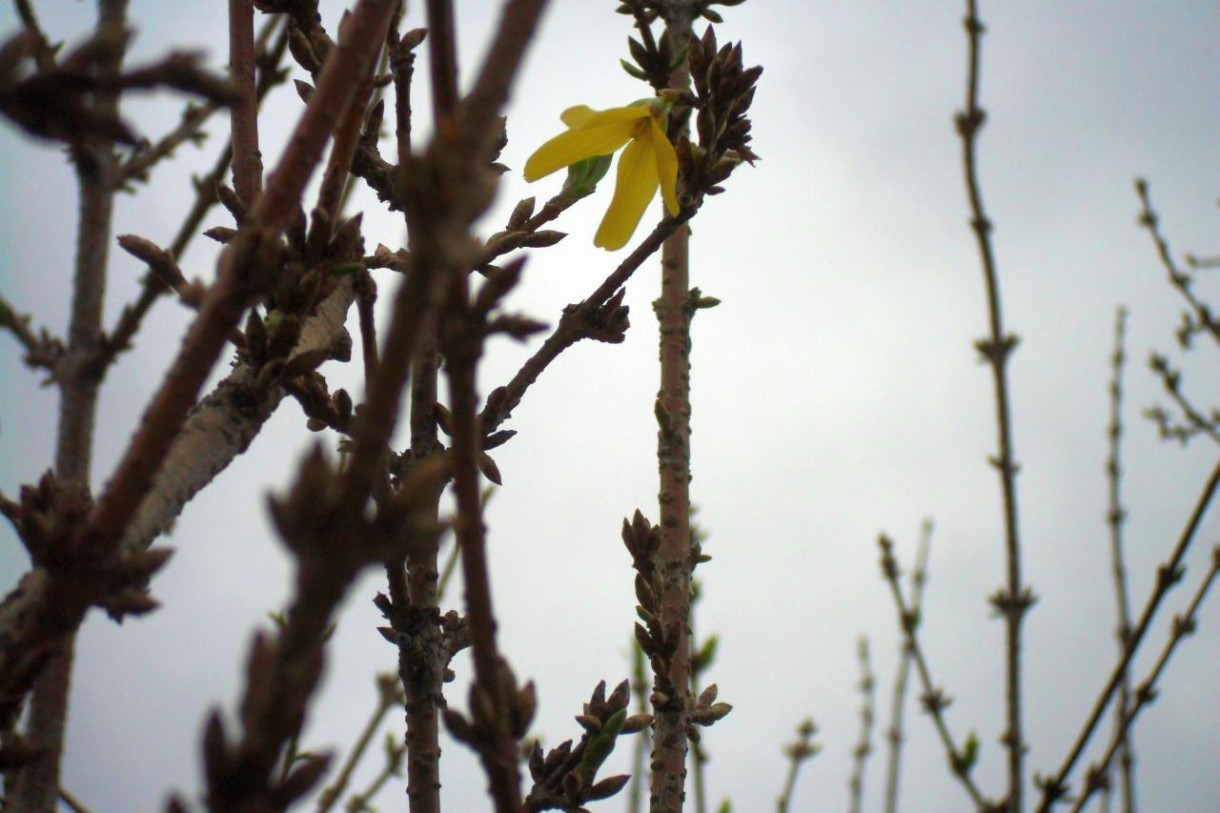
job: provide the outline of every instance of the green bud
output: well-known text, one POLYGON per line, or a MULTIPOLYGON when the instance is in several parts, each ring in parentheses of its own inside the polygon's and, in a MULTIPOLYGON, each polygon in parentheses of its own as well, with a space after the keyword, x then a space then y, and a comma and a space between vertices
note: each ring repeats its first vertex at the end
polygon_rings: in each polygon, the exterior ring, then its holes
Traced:
POLYGON ((613 155, 603 155, 589 158, 570 165, 563 189, 564 193, 575 198, 582 198, 594 192, 598 183, 606 176, 612 161, 613 155))

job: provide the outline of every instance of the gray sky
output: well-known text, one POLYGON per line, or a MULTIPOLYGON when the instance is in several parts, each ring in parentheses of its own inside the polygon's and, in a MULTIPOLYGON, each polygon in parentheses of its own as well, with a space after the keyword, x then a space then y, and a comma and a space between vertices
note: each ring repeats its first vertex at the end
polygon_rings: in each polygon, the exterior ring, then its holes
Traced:
MULTIPOLYGON (((766 66, 753 110, 758 167, 740 169, 694 222, 693 282, 724 304, 699 315, 694 328, 693 494, 714 560, 698 572, 706 590, 696 625, 722 637, 714 678, 736 711, 706 734, 712 801, 731 796, 738 811, 771 809, 786 770, 779 750, 805 715, 818 720, 825 751, 803 771, 793 810, 843 809, 858 724, 856 638, 869 636, 878 683, 879 751, 898 646, 896 618, 877 565, 876 534, 891 533, 909 564, 922 518, 937 522, 922 634, 936 679, 956 698, 948 719, 958 737, 976 729, 983 747, 978 779, 990 795, 1002 794, 1002 629, 984 601, 1003 581, 998 483, 986 460, 996 446, 990 375, 971 346, 988 328, 952 119, 964 96, 965 42, 961 2, 753 2, 725 11, 720 40, 743 39, 746 63, 766 66)), ((1219 13, 1207 2, 984 2, 982 181, 995 232, 1007 327, 1023 339, 1011 365, 1026 579, 1041 598, 1026 622, 1029 767, 1044 774, 1056 768, 1115 657, 1103 465, 1114 307, 1130 306, 1125 496, 1133 596, 1141 608, 1155 568, 1172 546, 1217 456, 1214 445, 1164 446, 1138 411, 1163 398, 1144 363, 1152 348, 1170 352, 1181 306, 1136 219, 1135 175, 1146 176, 1176 252, 1216 253, 1219 13)), ((535 729, 552 745, 579 734, 572 717, 599 679, 624 679, 633 617, 632 573, 618 527, 638 507, 655 520, 655 268, 639 273, 627 292, 634 324, 623 346, 585 344, 566 353, 529 394, 508 425, 521 433, 495 455, 505 480, 488 511, 501 644, 519 675, 537 680, 541 707, 535 729)), ((251 632, 288 598, 289 563, 264 520, 264 493, 287 486, 290 468, 311 441, 296 406, 287 401, 252 449, 188 508, 169 542, 178 553, 153 588, 164 609, 120 628, 94 613, 80 636, 65 784, 95 811, 157 809, 169 788, 197 795, 201 719, 216 703, 232 714, 251 632)), ((560 129, 559 112, 573 104, 614 107, 647 94, 617 66, 629 31, 613 2, 555 1, 509 110, 509 167, 486 233, 494 232, 518 198, 557 192, 557 176, 527 186, 518 172, 529 152, 560 129)), ((1140 795, 1146 810, 1209 811, 1220 796, 1218 714, 1220 613, 1212 600, 1136 732, 1140 795)), ((65 324, 76 208, 60 151, 24 140, 5 125, 0 141, 0 292, 56 331, 65 324)), ((395 652, 375 633, 374 575, 353 591, 340 622, 324 692, 310 719, 305 745, 314 750, 352 742, 373 702, 372 673, 394 668, 395 652)), ((512 306, 553 323, 563 305, 584 298, 618 261, 590 245, 610 193, 605 189, 558 224, 571 237, 532 259, 512 306)), ((56 397, 20 368, 13 341, 0 338, 0 489, 11 496, 51 461, 56 397)), ((188 318, 179 308, 162 304, 103 392, 94 478, 104 484, 188 318)), ((116 229, 167 244, 189 204, 187 178, 211 164, 221 135, 157 172, 152 189, 118 201, 116 229)), ((213 65, 224 63, 221 5, 133 3, 140 61, 174 43, 208 47, 213 65)), ((908 715, 903 810, 968 810, 924 716, 908 715)), ((1215 510, 1136 670, 1144 674, 1220 534, 1215 510)), ((445 799, 451 810, 480 810, 484 780, 460 745, 445 746, 445 799)), ((464 76, 474 75, 497 3, 459 2, 464 76)), ((75 42, 88 27, 89 4, 41 4, 51 35, 75 42)), ((533 348, 498 342, 487 353, 483 391, 504 382, 533 348)), ((141 268, 115 251, 108 325, 136 290, 141 268)), ((289 89, 278 98, 263 149, 273 159, 301 105, 289 89)), ((132 118, 153 135, 166 129, 180 102, 160 97, 131 106, 132 118)), ((363 199, 368 245, 401 245, 401 224, 363 199)), ((1187 385, 1205 405, 1220 397, 1202 347, 1187 364, 1187 385)), ((6 590, 27 565, 10 529, 0 529, 0 570, 6 590)), ((201 239, 183 259, 188 275, 211 276, 216 253, 201 239)), ((875 757, 866 778, 866 809, 878 809, 885 772, 875 757)), ((463 708, 469 658, 459 658, 451 701, 463 708)), ((333 386, 357 380, 342 368, 327 372, 333 386)), ((398 789, 380 798, 381 809, 399 809, 398 789)), ((3 7, 0 31, 15 31, 13 10, 3 7)), ((1216 280, 1199 289, 1216 302, 1216 280)))

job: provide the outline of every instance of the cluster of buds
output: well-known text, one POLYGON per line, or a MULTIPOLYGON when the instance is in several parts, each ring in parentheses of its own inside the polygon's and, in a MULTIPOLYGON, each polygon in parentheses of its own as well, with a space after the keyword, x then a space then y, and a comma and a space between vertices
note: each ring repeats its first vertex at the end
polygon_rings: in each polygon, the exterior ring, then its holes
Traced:
POLYGON ((620 735, 639 733, 651 724, 651 714, 629 715, 627 708, 630 697, 628 681, 622 681, 608 697, 603 680, 598 685, 576 720, 585 731, 578 744, 568 739, 544 755, 541 746, 535 743, 530 750, 528 760, 533 786, 526 800, 527 810, 560 809, 577 813, 584 810, 583 804, 611 797, 620 791, 630 779, 630 775, 623 774, 597 779, 597 772, 614 749, 620 735))
POLYGON ((701 38, 692 37, 689 50, 690 70, 694 92, 691 104, 696 110, 697 145, 679 151, 679 157, 688 189, 702 190, 707 194, 716 194, 723 191, 719 186, 741 162, 752 163, 760 158, 749 147, 751 139, 751 122, 747 115, 753 100, 757 81, 762 72, 761 66, 744 68, 741 43, 718 46, 713 29, 710 25, 701 38))
POLYGON ((9 519, 36 566, 46 570, 57 583, 62 606, 56 608, 40 621, 52 629, 61 624, 66 631, 90 605, 101 607, 116 621, 130 615, 144 615, 159 606, 147 593, 146 586, 151 576, 165 564, 171 550, 162 548, 122 554, 110 546, 98 545, 88 532, 87 521, 93 502, 87 488, 74 480, 60 480, 48 471, 35 486, 22 486, 19 502, 0 501, 0 511, 9 519))

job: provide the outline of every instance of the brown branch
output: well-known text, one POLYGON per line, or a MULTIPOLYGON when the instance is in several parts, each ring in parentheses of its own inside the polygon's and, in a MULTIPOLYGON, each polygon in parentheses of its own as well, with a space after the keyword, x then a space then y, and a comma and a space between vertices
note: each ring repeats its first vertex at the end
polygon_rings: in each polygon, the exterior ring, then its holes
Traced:
POLYGON ((220 105, 209 103, 202 105, 190 103, 185 109, 177 126, 152 144, 140 148, 118 169, 118 183, 126 184, 133 180, 146 180, 150 169, 159 162, 171 156, 177 147, 189 141, 198 144, 205 138, 202 128, 209 118, 221 109, 220 105))
POLYGON ((968 39, 968 72, 965 110, 956 116, 956 126, 962 142, 962 159, 971 212, 971 226, 976 238, 986 289, 990 336, 975 343, 980 355, 992 369, 997 417, 998 453, 991 461, 998 473, 1002 492, 1007 579, 1005 586, 989 599, 1006 625, 1006 728, 1000 739, 1008 754, 1008 792, 1006 803, 1008 813, 1020 813, 1023 807, 1025 741, 1022 720, 1022 621, 1035 600, 1030 589, 1022 583, 1016 483, 1018 467, 1014 457, 1011 406, 1006 364, 1018 341, 1016 336, 1005 333, 1002 321, 998 273, 990 233, 993 225, 985 213, 978 173, 977 135, 985 120, 985 114, 978 104, 980 77, 980 47, 984 26, 978 17, 975 0, 967 0, 964 24, 968 39))
MULTIPOLYGON (((486 555, 486 541, 480 494, 478 457, 483 447, 477 419, 476 371, 483 338, 474 324, 463 323, 460 314, 450 311, 446 329, 457 328, 461 332, 451 340, 442 338, 442 347, 446 358, 452 426, 452 447, 456 509, 455 534, 460 553, 467 615, 470 624, 476 683, 471 696, 482 696, 498 718, 507 719, 512 698, 501 672, 506 668, 497 651, 494 614, 486 555)), ((498 813, 509 813, 520 810, 522 803, 519 772, 516 763, 517 746, 507 726, 496 724, 492 741, 480 752, 498 813)), ((466 308, 468 296, 465 273, 460 271, 452 295, 454 308, 466 308)))
MULTIPOLYGON (((898 795, 903 737, 902 729, 910 669, 913 658, 912 650, 904 638, 901 650, 900 660, 893 686, 890 724, 886 736, 888 746, 887 759, 887 772, 884 811, 888 813, 896 813, 898 806, 898 795)), ((917 618, 921 611, 933 525, 932 520, 928 519, 922 524, 914 568, 911 573, 911 611, 917 618)))
MULTIPOLYGON (((399 635, 399 672, 406 698, 407 793, 410 813, 440 813, 440 713, 444 706, 443 683, 450 653, 445 651, 440 623, 438 545, 429 545, 405 562, 391 562, 386 565, 399 635)), ((413 466, 443 450, 437 436, 437 354, 434 329, 421 338, 421 347, 411 367, 410 462, 413 466)), ((416 47, 423 41, 424 32, 416 30, 392 39, 391 52, 396 98, 396 151, 399 170, 409 171, 412 161, 411 93, 416 47)), ((453 101, 444 106, 448 92, 456 96, 456 76, 445 68, 446 60, 455 60, 450 3, 430 2, 427 7, 431 53, 433 110, 437 120, 452 111, 453 101)), ((428 502, 433 519, 439 518, 439 492, 428 502)), ((414 216, 406 218, 407 233, 412 233, 414 216)))
MULTIPOLYGON (((469 224, 487 204, 482 175, 497 128, 492 127, 545 3, 541 0, 517 0, 506 4, 497 35, 472 94, 453 113, 452 127, 442 127, 424 157, 405 162, 400 172, 412 244, 405 261, 406 279, 396 296, 375 379, 369 382, 368 400, 353 438, 351 459, 343 484, 343 500, 363 507, 385 473, 386 445, 393 431, 410 371, 437 326, 440 310, 448 300, 452 315, 465 306, 465 284, 468 266, 469 224)), ((459 496, 456 529, 461 544, 476 669, 476 691, 483 691, 498 715, 508 714, 511 698, 505 698, 504 669, 496 652, 482 536, 476 467, 468 465, 482 449, 475 416, 473 373, 477 352, 467 362, 452 364, 458 378, 453 381, 455 431, 467 437, 454 442, 455 487, 459 496)), ((515 742, 510 738, 482 754, 499 811, 517 811, 521 805, 515 761, 515 742)), ((396 572, 389 573, 392 586, 398 581, 396 572)), ((402 607, 401 595, 393 600, 402 607)))
POLYGON ((287 763, 281 773, 276 767, 285 751, 299 738, 308 706, 321 677, 327 633, 337 607, 361 570, 419 542, 408 528, 417 527, 408 511, 387 524, 386 517, 367 519, 363 510, 342 499, 341 474, 331 468, 318 447, 302 464, 296 483, 286 496, 271 501, 271 514, 277 528, 296 560, 296 582, 293 600, 275 639, 260 635, 255 640, 248 662, 246 688, 240 708, 241 737, 230 744, 218 711, 211 715, 205 732, 204 753, 209 805, 213 811, 282 810, 307 793, 326 769, 329 757, 306 757, 287 763))
MULTIPOLYGON (((195 181, 195 199, 168 250, 173 257, 180 259, 195 236, 204 218, 217 201, 216 188, 223 180, 231 164, 232 143, 230 139, 207 174, 195 181)), ((114 362, 118 354, 129 348, 145 317, 157 300, 167 289, 154 274, 145 275, 141 292, 135 302, 124 308, 114 329, 109 333, 103 354, 98 363, 108 366, 114 362)), ((270 50, 262 54, 258 90, 259 104, 273 87, 284 80, 279 68, 287 47, 287 27, 280 26, 279 35, 270 50)), ((278 19, 267 22, 260 35, 260 43, 265 40, 279 23, 278 19)), ((138 156, 126 165, 129 172, 139 160, 138 156)))
POLYGON ((481 422, 485 436, 491 433, 509 419, 529 388, 562 352, 580 340, 594 337, 595 332, 616 326, 620 332, 626 329, 626 310, 617 304, 609 308, 605 307, 624 285, 646 260, 658 251, 667 238, 688 221, 695 213, 695 208, 684 208, 677 218, 666 218, 639 244, 591 294, 579 303, 567 306, 556 327, 540 347, 523 365, 506 385, 495 390, 482 411, 481 422))
POLYGON ((56 64, 54 51, 41 28, 29 0, 15 0, 16 9, 25 29, 34 39, 34 46, 33 51, 37 68, 41 72, 45 73, 54 70, 56 64))
POLYGON ((1180 269, 1174 260, 1167 240, 1159 229, 1159 218, 1151 203, 1149 185, 1146 180, 1141 178, 1136 180, 1135 185, 1141 204, 1139 223, 1148 230, 1156 248, 1158 256, 1170 282, 1179 292, 1189 305, 1200 329, 1206 331, 1215 341, 1220 342, 1220 321, 1207 306, 1194 292, 1191 285, 1191 276, 1180 269))
POLYGON ((381 40, 375 33, 394 8, 392 0, 360 0, 335 51, 324 68, 317 87, 263 194, 257 199, 239 233, 222 258, 219 279, 206 298, 169 375, 150 406, 143 423, 91 517, 91 532, 104 543, 116 540, 151 487, 154 473, 164 458, 232 328, 236 327, 245 309, 273 280, 258 277, 270 262, 277 236, 298 209, 305 186, 337 122, 344 117, 377 53, 381 40))
POLYGON ((1146 679, 1140 683, 1134 694, 1135 703, 1121 715, 1104 755, 1088 769, 1084 786, 1072 809, 1072 813, 1081 813, 1094 792, 1104 784, 1104 778, 1116 755, 1121 751, 1140 712, 1154 701, 1158 693, 1156 687, 1168 664, 1172 655, 1184 638, 1194 633, 1197 627, 1198 611, 1220 572, 1220 546, 1212 549, 1211 566, 1201 581, 1183 614, 1174 617, 1170 634, 1157 660, 1146 679))
MULTIPOLYGON (((690 229, 682 226, 671 233, 662 246, 660 298, 653 304, 659 324, 660 385, 655 407, 659 482, 660 539, 655 565, 659 578, 660 622, 674 648, 664 660, 664 673, 654 674, 654 712, 651 790, 652 813, 680 813, 685 796, 686 765, 692 701, 690 694, 691 657, 690 650, 693 558, 690 513, 690 383, 691 321, 695 310, 691 304, 690 267, 690 229)), ((661 5, 666 24, 664 35, 670 43, 684 45, 691 40, 691 27, 699 5, 685 0, 671 0, 661 5)), ((668 87, 687 93, 691 84, 689 59, 671 73, 668 87)), ((690 130, 683 124, 676 137, 686 138, 690 130)))
MULTIPOLYGON (((275 268, 276 236, 295 212, 311 170, 319 158, 336 116, 341 114, 354 94, 353 75, 361 75, 376 55, 365 52, 372 41, 366 32, 379 16, 386 20, 395 5, 387 0, 362 0, 335 57, 330 60, 313 98, 265 194, 260 197, 238 237, 223 258, 219 281, 209 293, 174 365, 151 404, 142 424, 107 488, 89 514, 82 530, 72 529, 70 544, 86 544, 100 562, 116 556, 122 539, 141 505, 156 483, 155 476, 178 437, 183 422, 203 382, 247 305, 255 300, 269 280, 251 274, 275 268)), ((19 704, 28 688, 26 681, 43 663, 35 655, 52 651, 68 639, 92 603, 108 598, 101 586, 87 590, 41 567, 34 568, 0 610, 0 717, 19 704)))
MULTIPOLYGON (((1110 420, 1108 430, 1109 454, 1105 467, 1107 478, 1109 504, 1106 519, 1110 532, 1111 562, 1116 598, 1117 627, 1116 635, 1121 653, 1127 647, 1131 630, 1131 612, 1123 540, 1123 528, 1126 517, 1121 498, 1122 404, 1122 377, 1125 358, 1125 343, 1127 310, 1121 307, 1116 311, 1114 347, 1111 358, 1113 375, 1109 390, 1110 398, 1110 420)), ((1135 803, 1133 742, 1129 732, 1122 737, 1119 763, 1124 813, 1134 813, 1135 803)), ((1131 681, 1129 673, 1124 673, 1119 692, 1116 720, 1116 730, 1127 716, 1131 703, 1131 681)))
POLYGON ((1042 790, 1042 797, 1036 813, 1048 813, 1053 805, 1062 799, 1067 792, 1067 780, 1100 722, 1129 669, 1132 661, 1161 603, 1172 587, 1179 582, 1184 571, 1182 563, 1220 486, 1220 464, 1213 470, 1170 556, 1157 570, 1157 578, 1140 617, 1131 633, 1126 647, 1096 699, 1093 707, 1062 764, 1052 777, 1036 777, 1036 783, 1042 790))
MULTIPOLYGON (((85 493, 89 492, 97 400, 103 372, 92 362, 102 342, 102 320, 115 189, 114 174, 117 163, 113 142, 102 136, 73 144, 80 198, 73 294, 66 349, 55 373, 61 396, 54 468, 59 482, 72 484, 85 493)), ((32 687, 25 725, 25 738, 42 752, 40 757, 22 768, 7 783, 9 805, 18 810, 51 810, 58 799, 60 765, 66 728, 75 634, 64 635, 32 687)), ((121 31, 126 24, 127 0, 103 0, 99 4, 97 31, 108 33, 121 31)), ((126 50, 123 44, 96 59, 95 71, 99 78, 118 77, 126 50)), ((118 119, 118 92, 99 92, 87 104, 89 110, 102 118, 118 119)))
POLYGON ((228 0, 230 62, 229 67, 231 79, 237 90, 237 98, 231 106, 231 137, 235 190, 245 206, 250 207, 257 197, 261 188, 263 171, 258 132, 258 100, 256 88, 256 55, 253 18, 254 10, 249 0, 228 0))
POLYGON ((923 689, 921 698, 925 711, 931 716, 949 761, 952 772, 969 795, 979 811, 1004 810, 985 799, 972 777, 973 760, 966 746, 958 746, 949 730, 944 713, 952 700, 933 680, 917 634, 920 619, 904 596, 900 582, 900 570, 893 552, 893 542, 883 535, 877 540, 882 553, 881 567, 897 609, 906 648, 910 653, 923 689))
POLYGON ((453 113, 458 101, 458 69, 456 51, 456 32, 452 0, 427 0, 427 17, 430 40, 431 93, 433 116, 439 127, 453 113))

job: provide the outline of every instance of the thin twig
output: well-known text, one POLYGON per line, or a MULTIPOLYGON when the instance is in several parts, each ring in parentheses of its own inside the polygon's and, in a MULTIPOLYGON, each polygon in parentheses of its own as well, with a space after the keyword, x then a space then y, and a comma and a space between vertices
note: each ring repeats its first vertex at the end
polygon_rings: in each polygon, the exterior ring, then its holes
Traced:
POLYGON ((1211 566, 1193 595, 1184 613, 1174 618, 1171 631, 1153 668, 1134 693, 1135 702, 1121 717, 1105 753, 1100 760, 1089 768, 1085 785, 1072 809, 1072 813, 1078 813, 1083 810, 1091 796, 1103 783, 1103 779, 1116 754, 1120 752, 1128 738, 1129 732, 1140 712, 1153 702, 1157 694, 1156 687, 1173 653, 1184 638, 1196 631, 1198 611, 1220 572, 1220 546, 1212 550, 1211 566))
POLYGON ((1220 464, 1213 469, 1173 550, 1165 563, 1158 568, 1156 580, 1139 620, 1133 629, 1127 645, 1098 696, 1090 713, 1062 764, 1053 776, 1038 778, 1037 783, 1042 789, 1042 796, 1037 813, 1045 813, 1068 792, 1067 779, 1094 733, 1129 668, 1130 664, 1160 605, 1171 588, 1180 581, 1183 571, 1182 561, 1187 553, 1220 486, 1220 464))
POLYGON ((374 735, 390 711, 402 705, 403 698, 393 674, 377 675, 378 701, 356 742, 350 751, 334 781, 321 794, 318 802, 317 813, 327 813, 335 804, 346 788, 355 769, 363 757, 374 735))
POLYGON ((864 775, 869 755, 872 751, 871 737, 874 720, 875 694, 875 681, 871 668, 867 638, 861 638, 858 645, 858 655, 860 663, 861 675, 859 690, 861 694, 860 727, 859 738, 853 752, 853 770, 848 782, 850 792, 849 813, 861 813, 864 787, 864 775))
POLYGON ((989 805, 970 774, 973 764, 967 748, 957 746, 948 728, 944 713, 951 701, 942 688, 935 686, 917 634, 920 619, 904 597, 900 581, 900 570, 893 553, 893 542, 883 534, 878 541, 882 554, 882 571, 894 599, 906 645, 916 666, 923 690, 921 698, 925 709, 931 716, 946 753, 953 774, 961 783, 979 810, 987 809, 989 805))
POLYGON ((59 800, 65 804, 74 813, 89 813, 89 809, 77 798, 66 789, 61 787, 59 790, 59 800))
POLYGON ((529 388, 562 352, 583 338, 589 329, 589 323, 642 265, 646 260, 658 251, 667 238, 686 223, 695 213, 695 208, 684 208, 676 218, 668 218, 659 223, 653 230, 615 269, 590 295, 579 303, 567 307, 552 333, 502 389, 503 397, 487 404, 481 415, 483 430, 486 435, 495 430, 508 419, 529 388))
POLYGON ((1135 185, 1141 204, 1139 223, 1147 229, 1154 242, 1159 258, 1171 284, 1179 292, 1189 305, 1199 327, 1207 332, 1215 341, 1220 342, 1220 320, 1194 292, 1191 285, 1191 276, 1180 269, 1174 260, 1167 240, 1159 229, 1159 218, 1152 206, 1148 182, 1142 178, 1136 180, 1135 185))
POLYGON ((1206 416, 1194 404, 1182 389, 1181 371, 1173 368, 1167 357, 1153 352, 1149 362, 1149 367, 1161 380, 1165 390, 1180 410, 1184 423, 1175 422, 1168 413, 1158 407, 1154 407, 1146 411, 1145 415, 1157 423, 1160 434, 1163 439, 1174 438, 1184 443, 1197 435, 1207 435, 1213 442, 1220 443, 1220 413, 1213 412, 1211 417, 1206 416))
POLYGON ((976 342, 976 348, 993 371, 999 452, 991 461, 997 470, 1002 490, 1007 578, 1005 586, 989 599, 1006 624, 1006 729, 1000 739, 1008 753, 1008 791, 1006 803, 1008 813, 1022 813, 1025 744, 1022 723, 1022 695, 1021 624, 1034 599, 1031 590, 1022 583, 1016 481, 1018 466, 1014 458, 1011 407, 1006 364, 1017 344, 1017 337, 1003 330, 999 282, 991 236, 992 223, 985 213, 978 173, 977 135, 985 120, 985 114, 978 104, 980 77, 980 47, 984 27, 977 14, 976 0, 967 0, 964 23, 968 38, 968 73, 965 109, 956 116, 957 130, 961 138, 964 170, 971 211, 971 226, 976 238, 986 288, 990 335, 976 342))
POLYGON ((44 326, 36 336, 29 326, 31 319, 28 315, 19 314, 7 300, 0 296, 0 327, 8 330, 25 350, 24 362, 31 368, 43 368, 53 373, 63 353, 62 341, 53 337, 44 326))
MULTIPOLYGON (((643 795, 648 783, 647 775, 645 771, 645 758, 650 748, 650 731, 646 729, 639 733, 633 742, 631 762, 631 780, 628 798, 628 813, 643 813, 643 795)), ((631 644, 632 671, 631 686, 637 713, 647 713, 650 707, 648 700, 649 686, 646 664, 647 660, 638 640, 633 637, 631 644)))
POLYGON ((29 0, 15 0, 15 5, 25 30, 34 37, 34 52, 35 62, 39 72, 45 73, 54 70, 56 64, 55 52, 41 28, 29 0))
MULTIPOLYGON (((201 126, 222 107, 214 102, 201 105, 188 105, 181 118, 179 125, 150 146, 144 147, 129 158, 120 169, 121 182, 145 177, 152 166, 172 154, 173 150, 182 143, 202 139, 201 126)), ((252 67, 258 69, 254 93, 258 106, 271 88, 283 82, 285 75, 280 73, 279 66, 287 47, 288 29, 285 16, 276 14, 269 17, 262 26, 255 42, 256 53, 252 67), (276 42, 269 51, 267 46, 272 34, 278 32, 276 42)), ((233 142, 231 136, 222 152, 224 168, 208 175, 216 177, 212 184, 220 182, 229 164, 233 142)), ((205 194, 211 195, 210 202, 215 202, 210 184, 205 194)), ((260 157, 258 170, 260 185, 262 170, 260 157)), ((184 243, 177 251, 180 256, 184 243)))
POLYGON ((367 813, 371 809, 370 802, 380 791, 390 778, 400 776, 403 761, 407 750, 405 745, 393 742, 393 738, 387 738, 386 757, 383 767, 362 791, 350 797, 345 806, 348 813, 367 813))
MULTIPOLYGON (((901 655, 893 687, 890 725, 887 732, 887 774, 884 813, 897 813, 903 735, 903 720, 910 669, 914 656, 905 637, 901 647, 901 655)), ((929 518, 922 523, 915 564, 911 574, 911 609, 917 618, 922 610, 922 604, 933 525, 929 518)))
MULTIPOLYGON (((177 260, 181 258, 197 233, 204 218, 217 201, 216 188, 223 180, 231 164, 232 143, 230 139, 207 174, 195 181, 195 199, 168 250, 177 260)), ((144 277, 142 290, 136 301, 124 308, 115 327, 109 332, 103 353, 98 363, 108 366, 113 364, 119 353, 129 348, 145 317, 157 300, 167 289, 155 275, 149 274, 144 277)), ((287 28, 278 17, 266 23, 260 35, 260 42, 264 41, 279 23, 279 35, 270 50, 262 55, 258 87, 258 97, 260 104, 272 87, 282 81, 279 67, 287 48, 287 28)), ((138 157, 129 162, 127 170, 137 161, 138 157)))
POLYGON ((811 718, 807 718, 797 727, 798 739, 784 748, 784 752, 789 761, 789 768, 781 794, 777 800, 777 813, 787 813, 799 774, 803 765, 820 751, 822 746, 813 742, 813 738, 817 732, 817 726, 811 718))
MULTIPOLYGON (((1108 508, 1106 519, 1110 532, 1112 571, 1116 597, 1117 636, 1120 652, 1127 648, 1131 633, 1131 612, 1123 542, 1123 530, 1126 514, 1121 498, 1122 404, 1122 377, 1125 359, 1125 344, 1127 309, 1120 307, 1116 311, 1114 347, 1111 358, 1113 373, 1110 388, 1110 419, 1108 431, 1109 455, 1105 465, 1108 485, 1108 508)), ((1133 742, 1129 730, 1122 738, 1119 759, 1123 813, 1134 813, 1135 803, 1133 742)), ((1127 716, 1131 701, 1131 682, 1129 672, 1124 672, 1120 687, 1115 721, 1116 731, 1127 716)))

